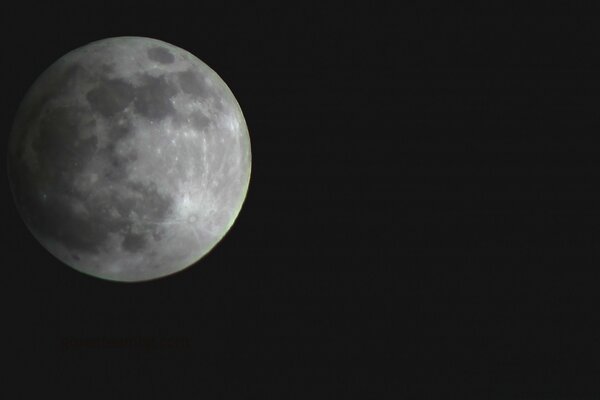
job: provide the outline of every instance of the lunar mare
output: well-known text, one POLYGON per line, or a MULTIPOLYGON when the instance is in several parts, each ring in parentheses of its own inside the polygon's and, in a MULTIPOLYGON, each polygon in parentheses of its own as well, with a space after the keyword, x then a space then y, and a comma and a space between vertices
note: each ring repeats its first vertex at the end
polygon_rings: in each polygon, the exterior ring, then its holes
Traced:
POLYGON ((135 37, 119 37, 94 42, 66 54, 44 71, 27 93, 18 110, 9 140, 8 171, 15 202, 26 225, 40 243, 56 257, 71 267, 93 276, 116 281, 141 281, 163 277, 186 268, 200 259, 216 245, 231 227, 241 208, 248 188, 251 168, 251 155, 249 134, 240 106, 227 86, 215 72, 188 51, 155 39, 135 37))

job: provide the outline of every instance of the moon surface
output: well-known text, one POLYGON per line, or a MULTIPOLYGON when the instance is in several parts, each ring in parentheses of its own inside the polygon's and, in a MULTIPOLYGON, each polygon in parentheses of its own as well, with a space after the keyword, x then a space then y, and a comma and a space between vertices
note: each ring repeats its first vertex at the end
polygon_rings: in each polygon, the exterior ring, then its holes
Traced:
POLYGON ((33 84, 19 107, 9 141, 8 172, 16 205, 26 225, 38 241, 53 255, 76 270, 100 278, 117 281, 142 281, 163 277, 189 267, 210 251, 230 229, 240 211, 248 189, 251 170, 251 154, 249 133, 240 107, 227 85, 211 68, 187 51, 159 40, 140 37, 119 37, 96 41, 66 54, 49 67, 33 84))

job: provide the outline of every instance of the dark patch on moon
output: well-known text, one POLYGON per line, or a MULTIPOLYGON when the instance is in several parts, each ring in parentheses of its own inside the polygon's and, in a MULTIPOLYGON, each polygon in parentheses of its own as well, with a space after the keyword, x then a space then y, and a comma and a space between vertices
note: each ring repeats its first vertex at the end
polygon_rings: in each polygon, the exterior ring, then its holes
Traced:
POLYGON ((119 182, 125 180, 128 176, 129 165, 138 160, 138 154, 135 148, 130 148, 127 152, 117 151, 119 142, 127 138, 133 134, 133 128, 129 122, 122 125, 110 126, 107 133, 109 140, 106 146, 99 151, 102 160, 106 160, 102 173, 107 180, 114 182, 119 182))
POLYGON ((69 107, 58 107, 51 110, 41 119, 39 136, 33 141, 32 146, 36 153, 40 169, 47 179, 51 179, 60 187, 66 189, 72 186, 71 179, 80 169, 86 165, 97 149, 97 138, 94 136, 84 139, 80 137, 80 121, 83 113, 81 109, 69 107))
POLYGON ((109 63, 105 63, 100 66, 100 68, 103 74, 106 75, 111 73, 114 71, 114 67, 113 65, 109 63))
POLYGON ((90 74, 84 67, 76 63, 73 63, 65 68, 61 78, 62 82, 53 82, 53 85, 61 84, 65 86, 70 89, 74 89, 78 81, 83 81, 89 78, 90 74))
POLYGON ((130 232, 130 233, 125 234, 124 238, 121 245, 124 250, 131 252, 138 252, 146 247, 147 241, 144 235, 130 232))
POLYGON ((175 58, 171 52, 163 47, 158 46, 150 48, 147 52, 148 58, 153 61, 164 64, 170 64, 174 62, 175 58))
POLYGON ((137 205, 136 199, 132 197, 120 197, 114 205, 115 208, 120 215, 128 218, 135 209, 137 205))
POLYGON ((131 121, 127 120, 127 121, 121 124, 115 123, 111 124, 108 129, 107 133, 109 140, 109 146, 114 146, 120 141, 129 137, 133 135, 134 131, 134 127, 131 121))
POLYGON ((106 180, 112 182, 121 182, 127 179, 128 174, 127 167, 129 163, 125 158, 121 157, 115 153, 111 153, 108 157, 107 163, 102 172, 102 177, 106 180))
POLYGON ((134 104, 136 112, 149 120, 155 121, 164 119, 167 115, 175 114, 176 112, 170 99, 178 93, 177 88, 167 81, 166 75, 155 77, 144 73, 141 77, 143 84, 135 89, 135 100, 134 104))
POLYGON ((134 213, 139 216, 139 226, 142 231, 151 232, 156 239, 161 239, 161 234, 156 227, 156 222, 161 222, 170 212, 173 202, 172 198, 161 195, 157 190, 155 186, 132 182, 128 182, 127 186, 139 196, 124 196, 121 192, 113 191, 106 194, 86 196, 82 193, 73 193, 67 196, 56 192, 50 192, 46 200, 35 199, 29 209, 28 220, 34 223, 37 232, 44 237, 52 238, 73 249, 89 253, 96 253, 100 252, 111 234, 124 234, 122 245, 125 250, 132 252, 139 251, 147 245, 147 239, 142 235, 131 233, 133 222, 130 215, 134 213), (83 205, 83 211, 75 212, 73 207, 77 204, 83 205), (116 214, 111 210, 117 210, 116 214))
POLYGON ((199 131, 204 131, 205 128, 209 126, 211 121, 209 117, 206 116, 203 112, 197 111, 192 114, 190 118, 191 120, 192 125, 199 131))
POLYGON ((40 93, 38 97, 33 97, 29 92, 20 107, 13 127, 12 141, 16 140, 14 147, 16 154, 21 159, 24 155, 25 148, 23 139, 26 135, 25 132, 28 125, 42 114, 49 101, 59 92, 69 91, 74 89, 76 81, 85 79, 89 75, 85 69, 77 63, 72 63, 61 70, 56 66, 52 67, 43 74, 36 82, 40 89, 40 93))
POLYGON ((152 236, 155 241, 159 241, 163 239, 165 232, 164 228, 160 227, 161 226, 156 226, 153 230, 152 232, 152 236))
POLYGON ((203 77, 196 72, 191 70, 188 70, 177 73, 177 76, 181 90, 187 94, 195 95, 200 97, 209 96, 210 92, 209 88, 204 81, 203 77))
POLYGON ((65 245, 69 248, 90 253, 98 253, 108 237, 109 233, 118 231, 127 228, 128 220, 112 216, 108 211, 108 199, 104 198, 93 199, 87 199, 81 194, 66 196, 58 192, 50 192, 45 201, 35 200, 28 209, 28 218, 34 223, 35 229, 42 237, 52 238, 65 245), (86 206, 83 212, 74 212, 74 205, 83 203, 84 201, 86 206))
POLYGON ((131 181, 126 183, 130 189, 140 194, 143 200, 136 203, 135 211, 140 216, 147 219, 151 222, 162 222, 168 215, 174 202, 173 198, 163 195, 159 192, 155 183, 146 184, 131 181))
MULTIPOLYGON (((119 140, 112 141, 112 146, 98 151, 97 137, 81 138, 82 110, 78 108, 57 107, 47 111, 40 121, 40 135, 31 143, 38 156, 39 167, 35 172, 28 169, 22 169, 13 178, 24 218, 41 237, 54 239, 71 249, 89 253, 100 252, 111 234, 119 234, 130 230, 132 225, 131 214, 135 213, 142 221, 147 220, 153 223, 141 223, 141 229, 150 232, 156 231, 155 225, 168 215, 175 200, 160 193, 156 186, 128 181, 127 167, 138 158, 135 149, 127 153, 116 153, 114 144, 119 140), (98 187, 121 183, 126 185, 134 194, 130 195, 117 189, 106 192, 89 192, 74 183, 97 152, 100 158, 107 161, 103 176, 99 177, 98 187)), ((125 237, 123 246, 129 251, 139 250, 143 239, 130 235, 125 237)))
POLYGON ((107 79, 101 81, 97 87, 91 90, 86 94, 86 98, 90 104, 93 110, 97 111, 104 117, 111 117, 124 109, 133 101, 135 94, 133 86, 125 81, 118 79, 107 79))

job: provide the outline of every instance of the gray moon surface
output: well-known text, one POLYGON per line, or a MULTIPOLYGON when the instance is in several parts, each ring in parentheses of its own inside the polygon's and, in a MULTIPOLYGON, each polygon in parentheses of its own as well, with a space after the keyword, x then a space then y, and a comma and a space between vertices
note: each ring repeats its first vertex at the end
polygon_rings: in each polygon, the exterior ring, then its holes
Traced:
POLYGON ((187 51, 159 40, 140 37, 116 37, 93 42, 66 54, 45 70, 28 91, 18 110, 9 139, 8 172, 14 199, 22 219, 37 240, 54 256, 76 270, 102 279, 131 282, 156 279, 182 270, 197 262, 219 242, 232 226, 241 209, 248 189, 251 171, 251 150, 248 129, 240 107, 227 85, 210 67, 187 51))

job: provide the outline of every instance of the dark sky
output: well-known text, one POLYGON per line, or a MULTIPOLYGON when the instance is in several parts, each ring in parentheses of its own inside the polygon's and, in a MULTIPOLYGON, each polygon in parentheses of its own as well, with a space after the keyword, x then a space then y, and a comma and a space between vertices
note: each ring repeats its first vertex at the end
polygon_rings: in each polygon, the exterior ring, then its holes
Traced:
POLYGON ((188 50, 212 67, 229 85, 241 106, 251 133, 253 165, 249 194, 237 222, 222 242, 196 266, 166 279, 137 284, 117 284, 90 278, 59 263, 36 242, 19 219, 3 174, 4 272, 2 279, 3 361, 10 366, 6 381, 27 383, 16 387, 21 391, 38 388, 70 398, 76 393, 174 393, 185 398, 361 398, 598 399, 600 244, 599 60, 598 10, 575 9, 568 3, 557 9, 521 10, 509 5, 500 8, 452 7, 425 2, 416 7, 326 6, 317 1, 271 6, 167 2, 154 6, 139 3, 128 5, 8 5, 2 14, 2 122, 7 137, 18 103, 35 78, 65 52, 97 39, 126 35, 155 37, 188 50))

